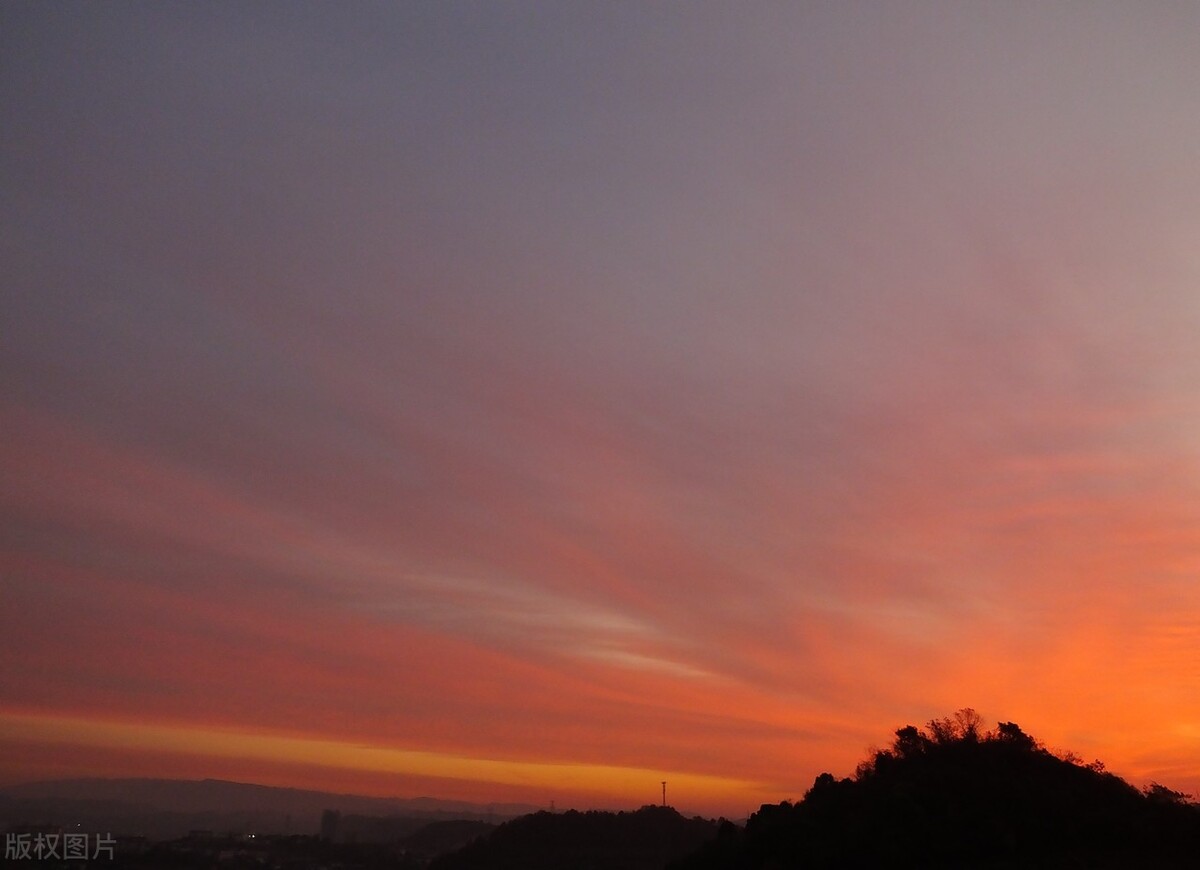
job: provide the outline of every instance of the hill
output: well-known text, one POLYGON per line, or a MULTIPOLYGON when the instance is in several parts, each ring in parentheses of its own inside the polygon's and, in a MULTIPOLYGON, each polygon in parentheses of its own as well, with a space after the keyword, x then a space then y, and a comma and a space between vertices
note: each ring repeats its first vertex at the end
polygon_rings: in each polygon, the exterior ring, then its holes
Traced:
POLYGON ((985 733, 976 713, 965 708, 950 718, 930 721, 925 731, 909 725, 896 731, 893 745, 861 763, 853 778, 838 779, 822 773, 801 802, 765 805, 740 829, 725 823, 716 838, 695 854, 671 865, 671 870, 776 870, 789 868, 939 867, 943 868, 1132 867, 1199 867, 1200 861, 1200 810, 1183 795, 1156 784, 1143 792, 1104 770, 1102 763, 1082 764, 1075 756, 1058 757, 1008 721, 985 733))
POLYGON ((661 870, 670 860, 690 853, 716 835, 718 822, 699 818, 687 819, 671 808, 648 806, 634 812, 541 812, 505 823, 485 838, 479 839, 459 851, 439 857, 430 866, 430 870, 661 870))

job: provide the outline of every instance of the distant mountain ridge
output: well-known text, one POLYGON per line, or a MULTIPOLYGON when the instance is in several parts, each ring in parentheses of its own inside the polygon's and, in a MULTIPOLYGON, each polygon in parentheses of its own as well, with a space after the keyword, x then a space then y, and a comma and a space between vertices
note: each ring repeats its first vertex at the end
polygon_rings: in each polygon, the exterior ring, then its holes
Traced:
POLYGON ((112 830, 158 838, 181 836, 194 829, 243 832, 314 834, 319 828, 321 812, 330 808, 346 816, 397 817, 428 821, 458 819, 500 822, 536 811, 540 807, 513 803, 482 804, 425 797, 378 797, 269 786, 213 779, 189 780, 139 778, 112 779, 86 778, 34 782, 0 788, 0 824, 52 823, 90 826, 94 830, 112 830))

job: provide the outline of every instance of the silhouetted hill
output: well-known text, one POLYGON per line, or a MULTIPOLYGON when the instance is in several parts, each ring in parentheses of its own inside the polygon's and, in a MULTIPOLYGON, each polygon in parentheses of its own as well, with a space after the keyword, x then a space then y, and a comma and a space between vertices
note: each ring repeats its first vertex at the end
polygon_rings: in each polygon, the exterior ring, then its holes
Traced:
POLYGON ((421 858, 429 858, 461 848, 474 841, 491 833, 497 827, 486 822, 471 820, 453 820, 429 823, 401 841, 400 845, 409 852, 421 858))
POLYGON ((983 732, 979 717, 967 708, 950 718, 929 722, 926 731, 910 726, 898 730, 893 745, 860 765, 854 778, 836 779, 828 773, 819 776, 801 802, 766 805, 749 819, 744 830, 726 824, 697 854, 672 864, 672 870, 779 870, 783 868, 948 867, 960 868, 1035 868, 1200 867, 1200 808, 1186 802, 1186 797, 1156 784, 1144 793, 1104 770, 1099 761, 1087 765, 1052 754, 1013 723, 1001 723, 995 731, 983 732))
POLYGON ((716 834, 718 823, 700 818, 686 819, 671 808, 648 806, 634 812, 589 812, 539 813, 514 820, 500 826, 488 837, 478 840, 457 852, 441 856, 430 865, 430 870, 661 870, 668 861, 691 852, 716 834))

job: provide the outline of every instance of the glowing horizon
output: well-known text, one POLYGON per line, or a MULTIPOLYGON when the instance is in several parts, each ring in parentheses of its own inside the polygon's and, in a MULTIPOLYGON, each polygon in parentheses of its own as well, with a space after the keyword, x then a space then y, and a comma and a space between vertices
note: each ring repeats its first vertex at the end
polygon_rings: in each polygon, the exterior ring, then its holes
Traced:
POLYGON ((495 760, 259 732, 117 721, 110 719, 63 717, 5 711, 0 713, 0 739, 9 745, 37 745, 81 747, 102 752, 107 750, 272 763, 285 769, 291 764, 340 771, 400 775, 407 780, 439 781, 442 788, 459 795, 475 794, 484 803, 489 789, 561 800, 610 801, 614 807, 638 791, 660 783, 662 776, 671 776, 670 783, 695 804, 708 807, 739 800, 749 806, 752 798, 772 793, 761 784, 713 776, 588 764, 495 760))

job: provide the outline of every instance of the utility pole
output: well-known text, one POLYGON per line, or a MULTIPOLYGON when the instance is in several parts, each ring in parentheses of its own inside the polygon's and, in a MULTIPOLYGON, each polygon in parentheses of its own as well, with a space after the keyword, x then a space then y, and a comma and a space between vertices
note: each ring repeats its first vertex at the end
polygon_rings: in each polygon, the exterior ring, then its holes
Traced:
POLYGON ((666 791, 667 781, 661 781, 662 789, 662 806, 665 807, 667 806, 666 799, 666 791))

